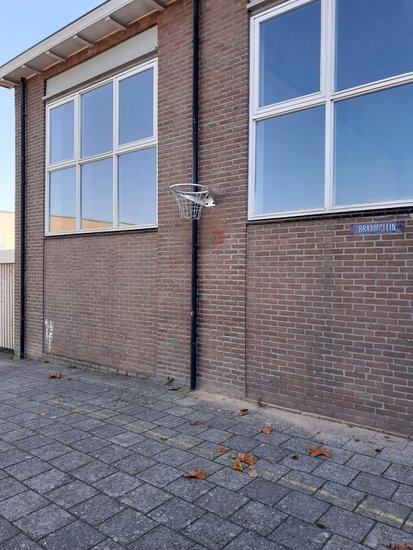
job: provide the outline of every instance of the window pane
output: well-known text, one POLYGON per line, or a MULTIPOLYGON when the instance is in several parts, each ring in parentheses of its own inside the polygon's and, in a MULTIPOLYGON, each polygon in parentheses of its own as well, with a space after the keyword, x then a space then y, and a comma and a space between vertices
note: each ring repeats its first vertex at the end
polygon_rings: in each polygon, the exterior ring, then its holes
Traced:
POLYGON ((153 136, 153 69, 150 69, 120 81, 119 88, 119 143, 122 144, 153 136))
POLYGON ((260 76, 259 105, 263 106, 310 94, 320 90, 320 36, 321 14, 320 2, 316 1, 264 22, 260 26, 260 76))
POLYGON ((82 202, 81 206, 82 216, 81 225, 82 229, 91 229, 112 228, 113 208, 112 191, 113 187, 112 180, 112 158, 89 163, 82 166, 81 171, 81 190, 82 202))
POLYGON ((54 172, 50 174, 49 210, 50 215, 49 226, 49 232, 61 232, 74 231, 76 228, 76 172, 74 167, 54 172))
POLYGON ((413 157, 411 147, 413 136, 413 84, 361 96, 340 102, 336 105, 335 122, 336 145, 335 156, 335 201, 337 205, 351 205, 413 199, 413 157))
POLYGON ((93 90, 82 95, 81 100, 82 105, 81 136, 81 154, 82 158, 112 151, 113 133, 113 91, 112 82, 93 90))
POLYGON ((124 226, 127 225, 143 225, 156 223, 156 147, 146 149, 123 155, 119 157, 119 224, 124 226))
POLYGON ((337 31, 337 80, 336 89, 340 90, 401 74, 413 71, 413 0, 338 0, 337 31))
POLYGON ((50 110, 50 163, 54 163, 65 160, 70 159, 74 157, 74 102, 71 101, 60 106, 54 108, 50 110))
POLYGON ((324 208, 324 131, 325 118, 323 106, 310 109, 265 120, 257 123, 256 183, 256 214, 275 213, 324 208))

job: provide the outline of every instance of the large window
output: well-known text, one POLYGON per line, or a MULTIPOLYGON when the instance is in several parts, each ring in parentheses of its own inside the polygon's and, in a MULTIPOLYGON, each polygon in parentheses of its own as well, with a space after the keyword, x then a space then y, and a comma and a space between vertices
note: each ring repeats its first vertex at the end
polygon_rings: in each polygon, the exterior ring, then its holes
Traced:
POLYGON ((157 215, 156 92, 156 62, 151 62, 47 105, 47 135, 46 234, 82 232, 157 226, 157 215))
POLYGON ((249 217, 254 219, 402 206, 413 203, 413 0, 290 0, 251 18, 251 88, 249 217))

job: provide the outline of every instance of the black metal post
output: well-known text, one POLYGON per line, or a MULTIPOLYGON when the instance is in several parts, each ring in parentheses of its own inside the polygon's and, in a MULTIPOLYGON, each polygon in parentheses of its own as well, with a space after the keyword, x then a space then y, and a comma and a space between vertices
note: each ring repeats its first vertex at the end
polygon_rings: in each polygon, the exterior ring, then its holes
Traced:
POLYGON ((25 352, 25 224, 26 196, 26 80, 23 78, 20 79, 20 347, 20 358, 24 358, 25 352))
MULTIPOLYGON (((199 0, 193 0, 193 75, 192 98, 192 185, 198 185, 198 161, 199 139, 199 0)), ((192 220, 192 249, 191 262, 192 266, 191 275, 191 332, 190 355, 190 390, 196 390, 197 366, 197 323, 198 265, 198 220, 192 220)), ((194 186, 193 190, 198 190, 194 186)))

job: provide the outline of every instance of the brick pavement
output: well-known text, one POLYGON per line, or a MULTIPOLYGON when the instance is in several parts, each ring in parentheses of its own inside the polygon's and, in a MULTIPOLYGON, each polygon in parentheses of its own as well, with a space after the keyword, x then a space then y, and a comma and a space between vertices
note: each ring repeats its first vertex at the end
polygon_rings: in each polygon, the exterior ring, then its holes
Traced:
POLYGON ((149 550, 200 549, 257 550, 336 550, 387 549, 390 543, 413 543, 413 441, 316 419, 209 396, 203 392, 169 391, 169 387, 148 379, 130 378, 30 361, 18 362, 0 353, 0 549, 5 550, 67 549, 72 550, 114 550, 123 548, 149 550), (257 478, 249 475, 251 468, 241 472, 230 469, 237 451, 251 452, 256 459, 257 478), (332 453, 332 458, 313 458, 305 452, 308 447, 321 445, 332 453), (182 473, 195 468, 204 468, 208 475, 206 480, 186 479, 182 473), (268 435, 257 432, 262 425, 272 425, 274 431, 268 435), (61 380, 49 380, 47 375, 57 371, 63 372, 61 380), (239 408, 243 405, 251 410, 247 416, 239 417, 239 408))

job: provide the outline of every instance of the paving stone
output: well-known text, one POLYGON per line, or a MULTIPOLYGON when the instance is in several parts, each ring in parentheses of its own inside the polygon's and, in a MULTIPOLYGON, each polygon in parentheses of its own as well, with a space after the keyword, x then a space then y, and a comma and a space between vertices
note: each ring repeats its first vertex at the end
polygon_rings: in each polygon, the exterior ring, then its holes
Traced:
MULTIPOLYGON (((279 461, 289 455, 289 451, 280 447, 266 443, 261 443, 253 449, 253 453, 256 458, 262 458, 274 463, 279 461)), ((258 439, 254 441, 258 444, 258 439)), ((239 450, 244 451, 241 447, 239 450)), ((249 450, 248 448, 244 450, 249 450)))
POLYGON ((325 482, 325 480, 321 478, 305 473, 296 470, 292 470, 282 477, 278 482, 279 484, 284 486, 289 489, 293 489, 307 494, 312 494, 318 490, 325 482))
POLYGON ((413 469, 407 466, 395 464, 391 464, 388 468, 383 475, 383 477, 404 483, 406 484, 413 485, 413 469))
MULTIPOLYGON (((14 448, 13 445, 10 444, 4 441, 0 440, 0 453, 5 451, 10 450, 14 448)), ((18 446, 17 443, 16 446, 18 446)))
POLYGON ((379 456, 381 459, 407 466, 413 467, 413 451, 409 448, 395 452, 395 450, 392 446, 388 446, 383 449, 379 456))
POLYGON ((264 459, 260 459, 256 461, 255 467, 259 477, 271 481, 276 481, 278 480, 291 471, 290 468, 278 463, 274 464, 264 459))
MULTIPOLYGON (((401 484, 397 490, 394 494, 392 498, 395 502, 405 505, 413 509, 413 487, 407 485, 401 484)), ((382 496, 381 494, 377 496, 382 496)))
POLYGON ((2 550, 42 550, 42 547, 30 540, 29 538, 22 534, 14 537, 1 544, 2 550))
MULTIPOLYGON (((216 428, 210 428, 202 432, 201 438, 207 441, 214 443, 219 444, 225 441, 229 442, 232 437, 233 440, 233 435, 227 431, 216 428)), ((230 446, 229 444, 225 446, 230 446)))
POLYGON ((178 466, 194 458, 194 455, 190 454, 189 452, 178 449, 173 448, 169 448, 156 456, 156 459, 161 462, 170 466, 178 466))
POLYGON ((31 454, 32 454, 43 460, 48 461, 68 453, 72 451, 70 447, 58 442, 56 442, 51 444, 40 447, 41 448, 31 450, 31 454))
POLYGON ((222 454, 220 451, 217 451, 217 445, 213 443, 209 442, 204 442, 190 449, 192 454, 208 459, 212 460, 218 457, 222 454))
POLYGON ((126 448, 132 447, 132 446, 144 441, 144 437, 136 433, 129 431, 124 431, 116 436, 114 436, 108 439, 113 443, 126 448))
POLYGON ((174 497, 150 512, 149 516, 156 521, 176 530, 180 530, 183 529, 205 514, 205 510, 191 503, 187 502, 175 497, 174 497))
POLYGON ((322 464, 321 460, 310 456, 306 454, 302 454, 295 452, 289 451, 287 456, 280 463, 289 469, 294 469, 305 473, 309 473, 313 472, 316 468, 322 464))
POLYGON ((413 543, 413 537, 405 532, 381 523, 377 523, 373 528, 365 539, 364 543, 368 548, 372 548, 376 550, 388 550, 390 544, 413 543))
POLYGON ((196 469, 204 469, 209 476, 218 471, 223 469, 223 465, 219 463, 205 458, 199 457, 195 457, 190 460, 178 466, 177 468, 185 472, 190 471, 196 469))
POLYGON ((291 517, 290 517, 270 534, 269 538, 279 543, 292 550, 318 550, 324 545, 331 535, 325 530, 301 520, 291 517))
POLYGON ((252 482, 252 478, 246 473, 238 471, 235 471, 230 468, 223 468, 208 477, 208 482, 222 486, 231 490, 237 491, 238 490, 252 482))
POLYGON ((146 513, 166 502, 172 497, 164 491, 149 484, 146 483, 121 497, 120 500, 129 506, 143 513, 146 513))
POLYGON ((36 433, 31 430, 29 430, 25 428, 18 428, 20 429, 15 429, 7 433, 3 433, 2 435, 2 439, 3 441, 12 443, 20 440, 35 434, 36 433))
POLYGON ((0 453, 0 468, 5 468, 12 465, 25 461, 31 458, 31 456, 24 452, 16 449, 11 450, 0 453))
POLYGON ((326 503, 320 501, 309 496, 296 491, 292 491, 276 504, 276 508, 287 514, 312 523, 316 522, 329 507, 326 503))
POLYGON ((226 546, 231 541, 242 531, 241 527, 227 520, 225 520, 211 513, 207 513, 184 530, 184 534, 201 544, 203 546, 210 550, 220 550, 226 546))
POLYGON ((117 472, 95 483, 94 486, 103 492, 112 497, 119 497, 141 485, 141 482, 134 477, 127 474, 123 472, 117 472))
POLYGON ((162 426, 166 427, 175 428, 183 424, 187 424, 187 420, 182 418, 171 415, 167 416, 164 416, 156 420, 155 421, 156 424, 162 426))
POLYGON ((182 471, 172 467, 167 466, 163 464, 158 464, 138 474, 137 474, 139 478, 160 488, 164 487, 173 481, 182 476, 182 471))
POLYGON ((324 460, 330 462, 334 462, 338 464, 346 464, 348 461, 353 455, 350 451, 339 448, 330 445, 324 447, 331 452, 332 456, 332 457, 328 459, 324 459, 323 457, 319 457, 319 460, 324 460))
POLYGON ((238 421, 233 419, 222 417, 215 417, 211 415, 205 414, 205 419, 197 417, 193 420, 204 420, 209 427, 218 429, 225 430, 242 435, 247 435, 249 436, 254 434, 250 433, 245 434, 244 432, 237 431, 233 428, 238 425, 240 425, 238 421), (210 417, 208 420, 208 416, 210 417))
POLYGON ((193 549, 193 541, 175 532, 163 525, 160 525, 144 535, 128 547, 134 550, 182 550, 193 549))
POLYGON ((66 472, 69 472, 79 467, 89 463, 93 461, 93 458, 86 454, 82 453, 78 451, 73 451, 61 456, 56 458, 50 461, 50 464, 66 472))
POLYGON ((9 539, 10 539, 19 533, 18 529, 13 525, 0 516, 0 543, 3 547, 4 542, 9 539))
POLYGON ((366 494, 356 490, 333 482, 326 482, 322 488, 317 491, 316 496, 321 499, 337 506, 351 511, 355 509, 358 504, 365 498, 366 494))
POLYGON ((92 435, 103 439, 110 439, 111 437, 115 437, 122 434, 126 433, 126 431, 122 428, 116 426, 110 425, 104 425, 102 426, 97 428, 91 431, 92 435))
POLYGON ((285 547, 279 545, 278 543, 270 541, 260 536, 255 533, 249 531, 245 531, 236 537, 226 548, 228 550, 252 550, 250 549, 259 550, 284 550, 285 547))
POLYGON ((214 486, 206 480, 202 480, 182 477, 176 480, 165 487, 165 490, 172 494, 190 502, 194 501, 201 496, 209 492, 214 486))
POLYGON ((323 445, 331 445, 339 448, 346 444, 350 439, 349 437, 340 433, 331 432, 323 431, 318 433, 318 434, 314 436, 313 440, 323 445))
MULTIPOLYGON (((6 472, 18 480, 23 481, 38 474, 42 473, 51 469, 51 466, 46 462, 36 458, 31 458, 25 461, 6 468, 5 469, 6 472)), ((0 494, 1 496, 1 489, 0 494)))
POLYGON ((285 433, 290 434, 293 436, 302 438, 311 439, 317 434, 317 429, 315 428, 305 427, 297 425, 293 425, 291 426, 285 430, 285 433))
MULTIPOLYGON (((405 523, 402 528, 413 535, 413 510, 412 512, 409 516, 405 522, 405 523)), ((412 544, 413 542, 413 536, 412 538, 412 544)))
POLYGON ((245 504, 249 499, 237 493, 221 487, 216 487, 196 500, 197 505, 224 518, 227 518, 245 504))
POLYGON ((8 476, 0 480, 0 500, 3 500, 18 494, 26 490, 26 486, 12 478, 8 476))
POLYGON ((95 437, 89 437, 87 439, 75 442, 70 445, 77 450, 84 453, 91 453, 98 450, 103 448, 109 445, 109 442, 101 438, 95 437))
POLYGON ((114 516, 125 509, 125 505, 103 494, 99 494, 71 508, 70 512, 74 514, 88 523, 94 526, 114 516))
POLYGON ((234 522, 242 527, 255 531, 263 536, 267 536, 287 518, 287 515, 273 508, 256 501, 250 501, 240 509, 234 513, 230 519, 234 522))
POLYGON ((382 474, 387 468, 391 463, 384 461, 377 458, 368 457, 360 454, 352 455, 352 457, 346 464, 346 466, 366 472, 373 474, 378 475, 382 474))
POLYGON ((151 457, 160 454, 165 451, 171 448, 164 443, 151 439, 144 439, 143 441, 133 446, 133 450, 142 455, 147 457, 151 457))
POLYGON ((110 465, 98 461, 94 461, 71 471, 71 475, 87 483, 92 484, 116 472, 116 469, 110 465))
POLYGON ((37 475, 25 481, 26 485, 35 491, 41 494, 44 494, 70 482, 72 478, 68 475, 56 469, 52 469, 48 471, 37 475))
POLYGON ((274 446, 278 446, 286 442, 291 439, 290 435, 274 431, 269 434, 266 434, 258 432, 253 438, 262 443, 266 443, 274 446))
POLYGON ((41 544, 48 550, 74 549, 79 550, 88 550, 94 545, 105 539, 105 536, 95 529, 81 521, 76 521, 62 528, 41 540, 41 544))
POLYGON ((67 430, 53 435, 53 439, 54 439, 62 443, 70 445, 72 443, 80 441, 90 437, 89 434, 77 429, 70 429, 72 430, 67 430))
POLYGON ((336 535, 333 535, 324 548, 324 550, 366 550, 367 548, 366 546, 356 543, 355 542, 341 537, 336 535))
POLYGON ((343 448, 350 451, 354 453, 359 453, 368 456, 372 457, 376 457, 378 453, 377 449, 383 449, 382 445, 376 442, 370 442, 351 439, 351 440, 346 443, 343 448))
POLYGON ((77 480, 63 486, 48 493, 45 496, 56 504, 66 509, 68 509, 98 494, 98 491, 86 484, 77 480))
POLYGON ((49 444, 53 443, 53 439, 50 438, 43 435, 35 435, 30 437, 20 440, 15 443, 16 447, 17 447, 25 451, 29 451, 43 446, 49 444))
POLYGON ((16 522, 17 527, 18 527, 30 537, 36 541, 48 535, 62 527, 70 523, 74 520, 73 516, 54 504, 51 504, 24 517, 16 522))
POLYGON ((153 466, 157 464, 154 460, 139 454, 135 453, 130 456, 122 459, 114 464, 115 467, 129 474, 134 475, 149 469, 153 466))
POLYGON ((168 440, 168 443, 173 446, 183 450, 190 450, 203 442, 199 437, 195 437, 191 435, 187 434, 178 433, 177 435, 172 438, 168 440))
MULTIPOLYGON (((366 472, 362 472, 351 482, 350 486, 360 491, 363 491, 369 494, 384 498, 390 498, 396 490, 398 486, 398 483, 366 472)), ((413 488, 410 489, 413 495, 413 488)))
POLYGON ((313 475, 324 478, 327 480, 336 482, 345 485, 349 484, 356 476, 359 472, 346 466, 336 464, 328 462, 323 462, 313 471, 313 475))
POLYGON ((89 455, 96 459, 109 464, 112 464, 132 454, 132 451, 123 447, 113 444, 93 452, 89 455))
POLYGON ((334 506, 333 506, 320 518, 319 523, 325 526, 329 530, 337 534, 348 538, 357 542, 361 542, 374 524, 374 522, 368 519, 364 518, 357 514, 334 506))
POLYGON ((116 542, 120 544, 127 545, 129 544, 155 527, 156 523, 149 518, 136 511, 131 509, 127 509, 108 520, 100 526, 100 530, 111 538, 116 542))
POLYGON ((92 550, 124 550, 125 547, 118 544, 113 541, 113 540, 109 539, 105 539, 105 540, 97 545, 94 546, 92 550))
POLYGON ((289 438, 284 443, 283 441, 282 447, 290 451, 298 452, 303 454, 307 454, 307 448, 315 446, 312 440, 296 437, 292 437, 287 434, 281 434, 289 438))
POLYGON ((386 524, 397 527, 402 525, 410 512, 410 508, 400 504, 372 496, 369 496, 357 507, 356 512, 386 524))
POLYGON ((0 503, 0 514, 5 518, 12 522, 39 509, 48 505, 49 501, 34 492, 29 490, 2 501, 0 503))
POLYGON ((289 493, 289 490, 273 482, 257 478, 248 485, 240 489, 240 493, 252 499, 268 505, 272 506, 279 501, 289 493))

